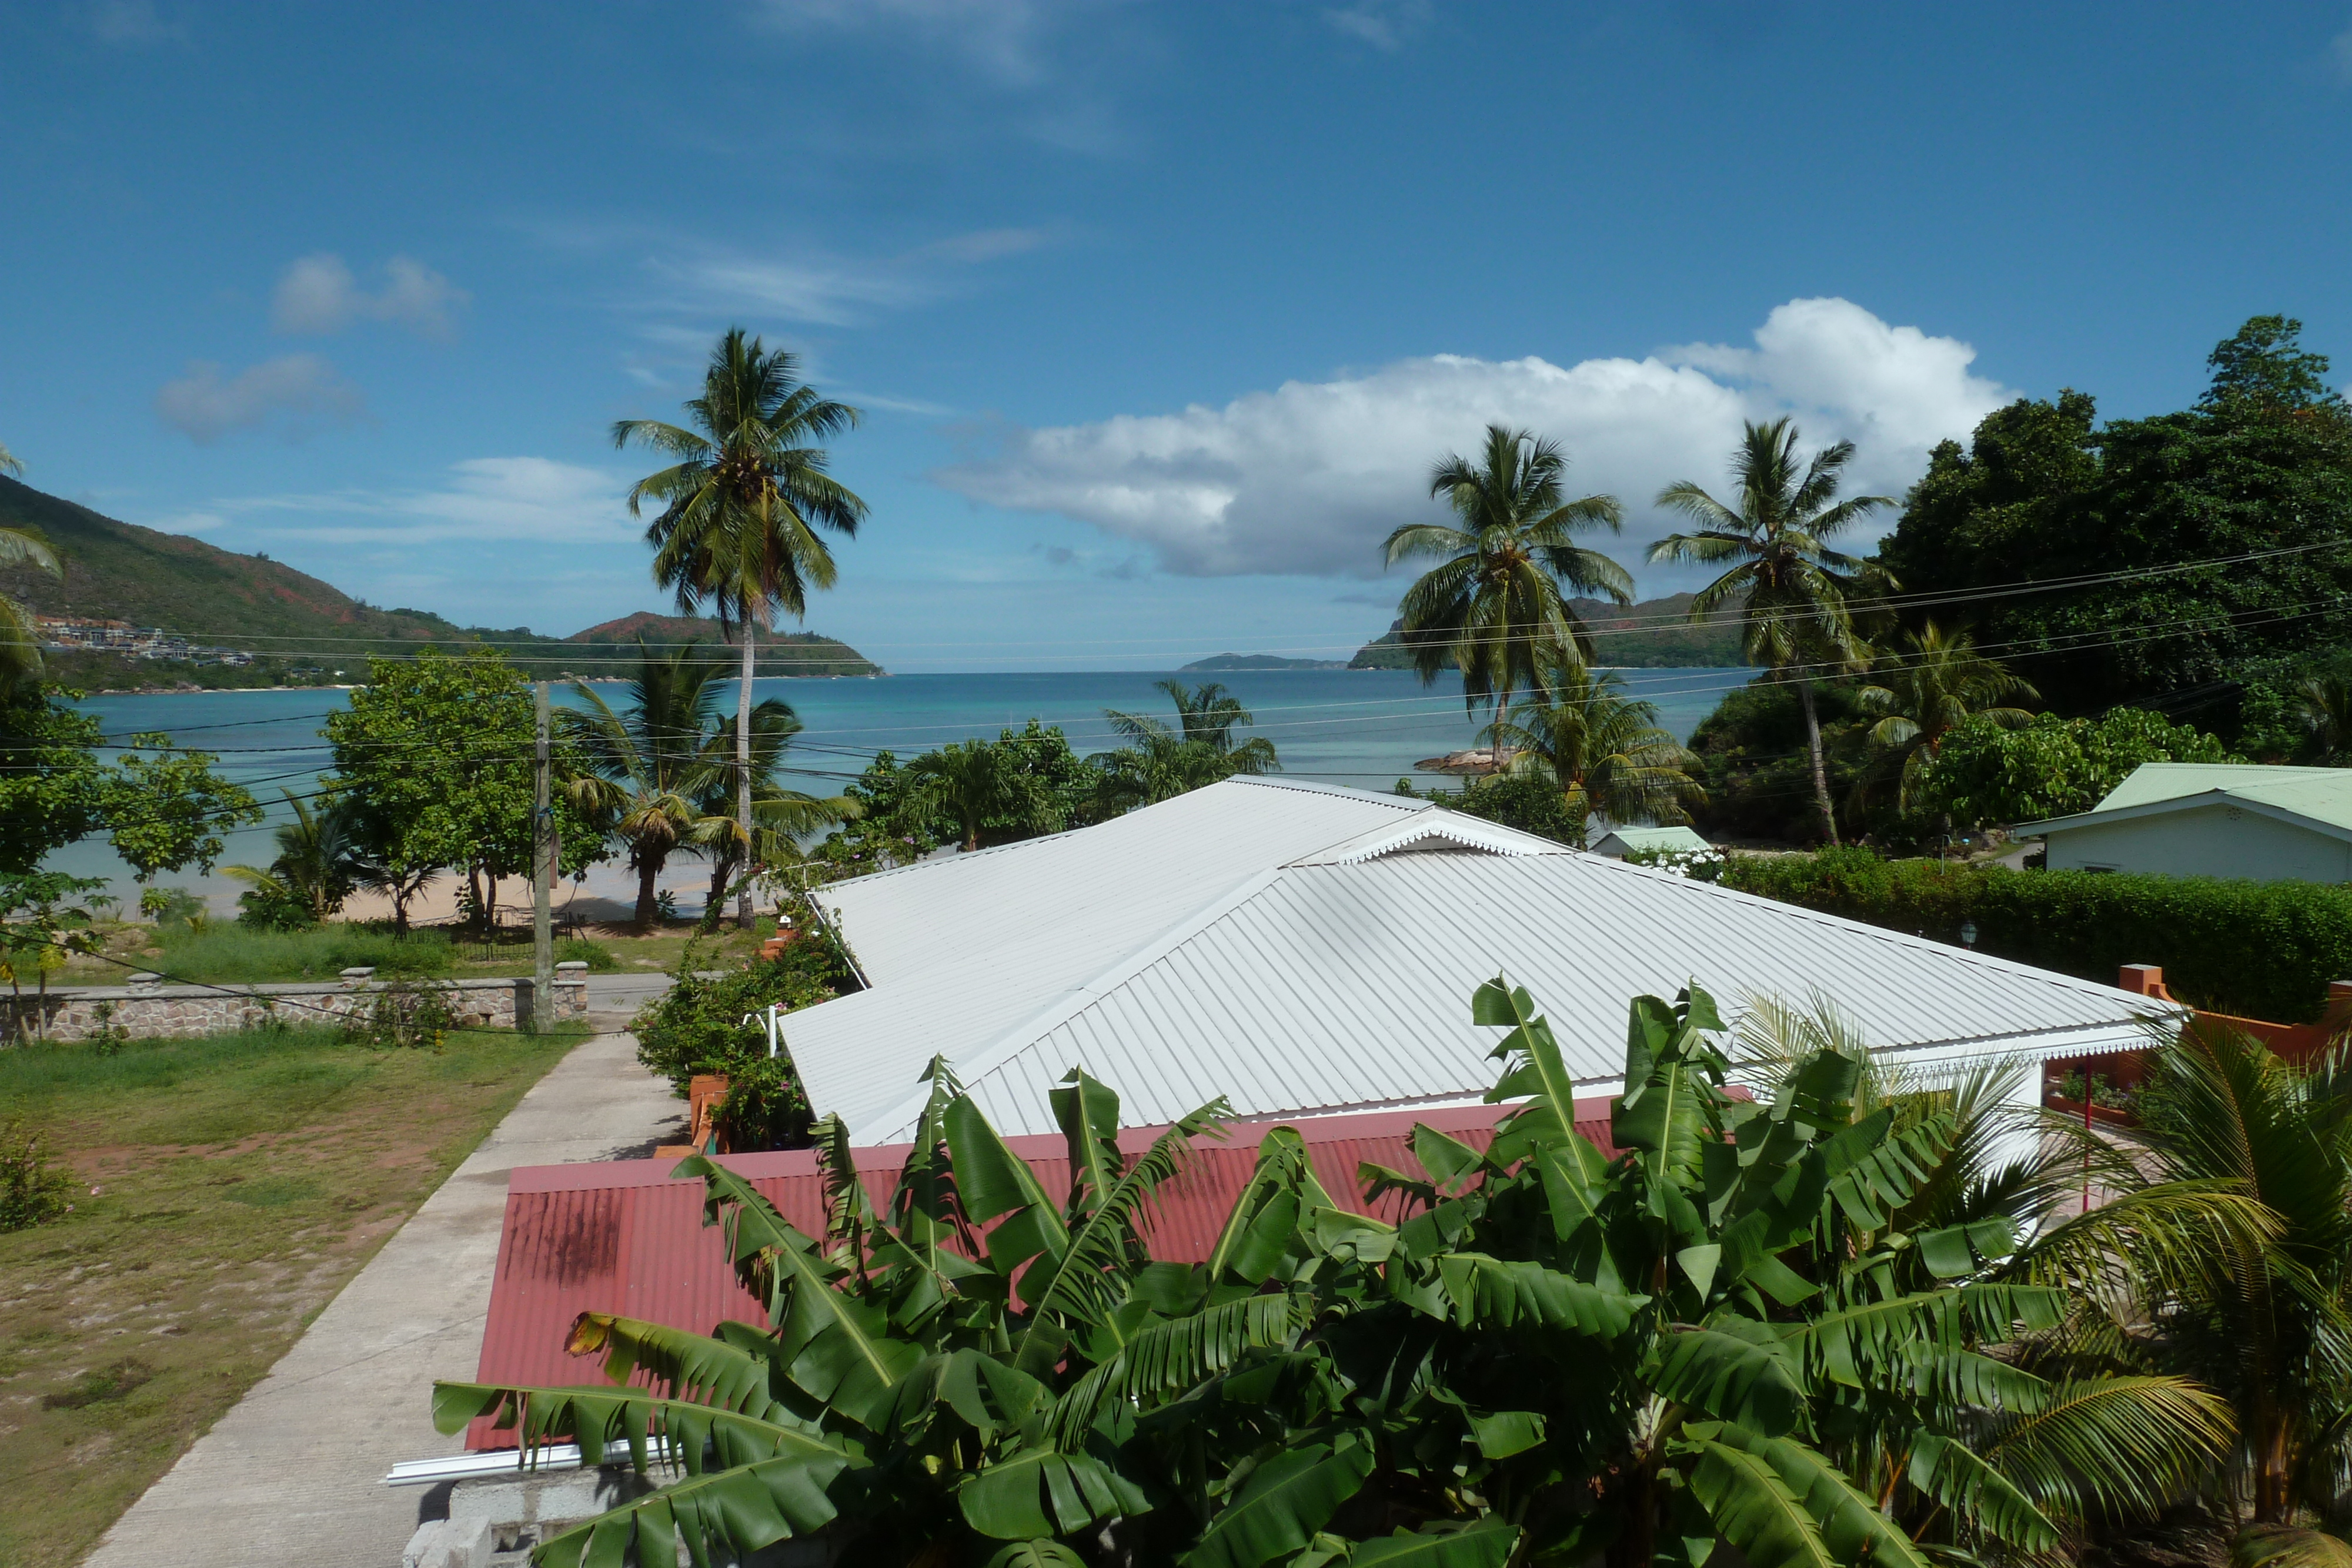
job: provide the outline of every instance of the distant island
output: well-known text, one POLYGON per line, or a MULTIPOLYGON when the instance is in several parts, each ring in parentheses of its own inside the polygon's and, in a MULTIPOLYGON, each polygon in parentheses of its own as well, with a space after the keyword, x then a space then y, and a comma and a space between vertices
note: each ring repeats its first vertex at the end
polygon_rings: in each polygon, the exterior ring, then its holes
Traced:
POLYGON ((1311 670, 1339 670, 1356 667, 1347 661, 1291 658, 1269 654, 1239 654, 1225 653, 1181 665, 1179 673, 1211 672, 1311 670))
MULTIPOLYGON (((642 612, 563 637, 516 628, 462 627, 430 611, 378 608, 261 554, 236 554, 194 538, 128 524, 0 476, 0 525, 36 529, 54 547, 66 566, 63 581, 28 570, 0 573, 0 588, 33 609, 41 629, 47 677, 83 689, 187 690, 349 685, 363 677, 367 654, 411 653, 422 647, 494 647, 538 679, 603 678, 621 674, 635 662, 635 638, 641 631, 648 643, 724 641, 715 621, 642 612)), ((869 676, 886 673, 850 646, 813 632, 761 633, 757 668, 761 675, 869 676)))
MULTIPOLYGON (((1693 594, 1680 593, 1622 606, 1590 599, 1571 599, 1570 605, 1595 635, 1597 663, 1605 666, 1652 667, 1733 667, 1745 665, 1736 605, 1716 612, 1704 624, 1687 622, 1693 594)), ((1402 622, 1397 620, 1385 633, 1362 646, 1349 665, 1353 669, 1412 669, 1412 658, 1401 641, 1402 622)))

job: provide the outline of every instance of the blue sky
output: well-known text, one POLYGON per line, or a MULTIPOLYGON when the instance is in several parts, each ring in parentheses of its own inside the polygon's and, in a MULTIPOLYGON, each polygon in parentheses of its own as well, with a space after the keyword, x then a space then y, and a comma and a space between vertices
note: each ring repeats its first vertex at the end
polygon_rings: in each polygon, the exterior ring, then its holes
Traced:
POLYGON ((1673 478, 1715 479, 1740 416, 1793 410, 1809 431, 1856 439, 1863 482, 1899 492, 1932 445, 2009 396, 2080 386, 2118 415, 2180 406, 2200 388, 2204 353, 2249 313, 2284 309, 2352 372, 2345 172, 2352 124, 2352 5, 1897 7, 1702 3, 1513 5, 1455 0, 742 0, 715 5, 315 6, 102 0, 0 11, 0 57, 8 60, 0 435, 39 486, 122 517, 282 559, 373 601, 562 633, 659 601, 618 496, 642 465, 604 436, 614 417, 673 413, 717 332, 737 322, 801 351, 812 380, 868 410, 836 464, 874 512, 809 621, 898 669, 1161 666, 1220 649, 1339 654, 1386 624, 1400 582, 1377 571, 1377 539, 1422 509, 1428 465, 1499 418, 1564 439, 1577 482, 1633 502, 1621 559, 1664 528, 1640 502, 1673 478))

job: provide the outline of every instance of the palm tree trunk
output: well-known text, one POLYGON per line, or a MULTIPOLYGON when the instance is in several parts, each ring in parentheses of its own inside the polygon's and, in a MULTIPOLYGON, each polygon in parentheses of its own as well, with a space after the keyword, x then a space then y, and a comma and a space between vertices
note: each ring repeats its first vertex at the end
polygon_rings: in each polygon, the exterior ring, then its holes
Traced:
POLYGON ((714 852, 711 880, 706 901, 707 925, 715 928, 719 919, 734 861, 722 851, 714 852))
MULTIPOLYGON (((736 738, 738 828, 744 836, 744 854, 748 862, 751 828, 751 774, 750 726, 756 653, 755 620, 748 613, 742 617, 743 645, 739 692, 736 738)), ((738 922, 740 930, 750 931, 753 921, 752 898, 748 881, 738 901, 738 922)), ((759 621, 765 622, 764 606, 759 621)))
POLYGON ((634 920, 635 926, 642 932, 651 930, 657 914, 656 883, 660 868, 660 862, 648 858, 642 861, 638 866, 639 884, 634 920))
POLYGON ((1827 783, 1824 758, 1811 679, 1800 678, 1799 690, 1808 741, 1812 783, 1826 841, 1832 848, 1839 843, 1832 805, 1827 783))

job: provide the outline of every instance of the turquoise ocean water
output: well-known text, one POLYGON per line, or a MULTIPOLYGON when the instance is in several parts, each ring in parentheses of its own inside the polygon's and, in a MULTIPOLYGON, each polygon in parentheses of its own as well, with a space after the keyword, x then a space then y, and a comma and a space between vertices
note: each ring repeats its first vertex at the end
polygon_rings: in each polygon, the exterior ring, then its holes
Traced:
MULTIPOLYGON (((1474 744, 1475 722, 1465 714, 1457 685, 1425 688, 1408 672, 1296 671, 1164 675, 1135 672, 908 674, 872 679, 758 681, 754 693, 791 703, 806 727, 793 747, 797 787, 823 795, 836 792, 881 748, 904 758, 953 740, 987 736, 1036 719, 1063 727, 1081 754, 1117 743, 1101 713, 1111 707, 1166 716, 1172 709, 1154 681, 1219 679, 1256 716, 1251 734, 1273 740, 1289 776, 1383 791, 1406 776, 1425 786, 1439 776, 1415 773, 1413 763, 1474 744)), ((218 755, 220 768, 285 815, 278 790, 307 793, 330 763, 318 726, 345 700, 339 691, 305 690, 96 696, 81 705, 102 720, 111 740, 153 730, 218 755)), ((1684 738, 1727 691, 1751 677, 1744 668, 1622 671, 1630 691, 1656 704, 1662 725, 1684 738)), ((118 895, 136 896, 127 868, 103 845, 84 843, 51 858, 51 868, 110 880, 118 895)), ((226 877, 187 873, 157 879, 207 894, 218 909, 231 908, 238 885, 226 877)), ((231 833, 226 861, 266 863, 271 853, 268 824, 231 833)), ((681 861, 675 881, 683 894, 698 884, 694 862, 681 861)), ((626 880, 614 867, 591 873, 591 888, 626 880)), ((620 686, 595 687, 607 703, 621 703, 620 686)), ((555 701, 577 703, 576 693, 558 685, 555 701)))

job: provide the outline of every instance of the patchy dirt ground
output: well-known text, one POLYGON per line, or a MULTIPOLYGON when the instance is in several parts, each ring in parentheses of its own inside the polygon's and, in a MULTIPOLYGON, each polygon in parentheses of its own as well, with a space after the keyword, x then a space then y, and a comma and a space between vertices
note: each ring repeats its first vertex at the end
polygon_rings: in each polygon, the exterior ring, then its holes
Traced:
POLYGON ((321 1307, 577 1038, 453 1033, 444 1052, 368 1051, 332 1034, 279 1033, 128 1045, 107 1056, 83 1046, 0 1049, 0 1115, 23 1119, 75 1179, 71 1213, 36 1229, 0 1236, 0 1561, 18 1568, 62 1568, 78 1561, 110 1521, 278 1358, 321 1307))

